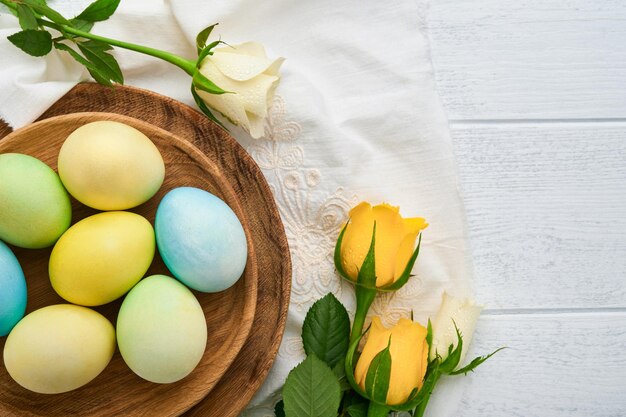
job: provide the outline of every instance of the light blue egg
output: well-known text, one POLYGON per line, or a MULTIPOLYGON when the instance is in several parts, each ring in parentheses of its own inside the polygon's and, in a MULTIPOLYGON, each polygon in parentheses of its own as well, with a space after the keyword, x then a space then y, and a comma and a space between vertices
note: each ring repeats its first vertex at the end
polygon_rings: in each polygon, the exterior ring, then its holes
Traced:
POLYGON ((181 187, 172 190, 165 195, 158 206, 155 222, 155 231, 158 250, 167 267, 175 277, 190 288, 204 292, 218 292, 231 287, 241 276, 246 266, 247 254, 247 245, 245 233, 239 220, 230 207, 223 200, 208 192, 194 187, 181 187))
POLYGON ((4 336, 8 334, 17 323, 24 316, 27 300, 27 291, 25 278, 21 267, 16 257, 7 245, 0 241, 0 336, 4 336))

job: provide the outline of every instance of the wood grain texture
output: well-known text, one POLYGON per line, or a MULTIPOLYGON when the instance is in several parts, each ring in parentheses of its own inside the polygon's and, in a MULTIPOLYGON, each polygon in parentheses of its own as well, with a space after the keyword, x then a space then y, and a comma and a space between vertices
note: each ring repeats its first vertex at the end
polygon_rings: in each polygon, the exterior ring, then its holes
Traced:
MULTIPOLYGON (((111 112, 136 118, 161 128, 194 145, 210 158, 224 176, 233 179, 229 184, 247 217, 247 226, 251 232, 249 237, 254 244, 257 254, 258 284, 256 312, 249 337, 232 364, 211 392, 191 410, 190 414, 209 416, 235 416, 242 410, 263 381, 272 363, 281 340, 289 302, 291 275, 290 257, 284 230, 269 188, 258 167, 245 151, 228 135, 195 110, 171 99, 140 89, 129 87, 118 87, 111 89, 93 84, 80 84, 49 109, 40 119, 79 112, 111 112)), ((151 414, 156 413, 155 404, 145 404, 151 414)), ((10 132, 6 128, 0 132, 0 138, 10 132)), ((232 312, 236 315, 242 312, 232 312)))
MULTIPOLYGON (((12 380, 4 366, 0 367, 0 415, 64 416, 74 414, 101 416, 116 416, 122 414, 132 416, 148 415, 153 407, 157 407, 163 416, 177 416, 201 400, 216 384, 233 361, 248 336, 255 315, 258 273, 254 241, 249 239, 247 265, 243 276, 234 286, 225 291, 213 294, 194 292, 202 307, 207 321, 208 340, 202 360, 190 375, 177 383, 167 384, 154 384, 140 378, 129 370, 118 351, 103 372, 89 384, 76 390, 58 395, 40 395, 24 389, 12 380)), ((120 122, 138 129, 153 141, 163 157, 166 168, 165 179, 157 194, 145 203, 129 211, 140 214, 154 224, 157 206, 166 193, 176 187, 191 186, 206 190, 222 198, 233 210, 241 221, 247 236, 251 234, 247 225, 249 214, 243 210, 229 183, 234 180, 223 174, 210 158, 188 142, 162 129, 136 119, 109 113, 78 113, 69 115, 53 117, 25 127, 6 136, 0 143, 0 153, 19 153, 35 156, 56 171, 58 154, 66 138, 75 130, 88 123, 103 120, 120 122)), ((65 303, 52 288, 48 276, 48 262, 51 249, 39 250, 12 248, 24 270, 28 288, 28 313, 49 305, 65 303)), ((72 200, 72 223, 99 212, 72 200)), ((121 300, 94 308, 115 324, 121 300)), ((147 275, 160 274, 171 275, 157 253, 147 275)), ((2 350, 6 338, 1 338, 0 345, 2 350)))
POLYGON ((462 119, 516 119, 520 118, 541 119, 570 118, 582 119, 605 118, 626 118, 626 3, 621 0, 527 0, 516 1, 486 0, 438 0, 431 3, 428 23, 438 88, 451 120, 462 119))
POLYGON ((469 357, 492 351, 495 347, 506 346, 510 348, 500 352, 469 375, 460 379, 444 378, 437 401, 445 402, 446 393, 458 390, 462 391, 461 401, 450 406, 453 411, 449 415, 465 417, 623 417, 626 413, 626 397, 624 389, 626 376, 626 313, 599 313, 592 316, 585 314, 511 315, 482 317, 479 322, 469 357))
POLYGON ((581 124, 515 124, 480 126, 455 123, 452 130, 469 226, 478 293, 490 309, 533 308, 573 308, 626 307, 626 218, 626 123, 581 124))

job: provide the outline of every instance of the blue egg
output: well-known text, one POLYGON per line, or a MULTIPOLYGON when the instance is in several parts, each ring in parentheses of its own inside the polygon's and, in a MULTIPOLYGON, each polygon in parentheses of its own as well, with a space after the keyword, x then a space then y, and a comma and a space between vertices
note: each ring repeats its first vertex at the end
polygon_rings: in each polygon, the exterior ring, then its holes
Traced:
POLYGON ((230 207, 223 200, 208 192, 194 187, 181 187, 172 190, 166 194, 159 204, 155 221, 155 232, 158 250, 167 267, 175 277, 190 288, 203 292, 219 292, 232 286, 241 276, 246 266, 247 254, 247 245, 245 233, 239 220, 230 207))
POLYGON ((17 323, 24 316, 27 300, 27 290, 25 278, 21 267, 17 259, 8 246, 0 240, 0 336, 4 336, 8 334, 17 323))

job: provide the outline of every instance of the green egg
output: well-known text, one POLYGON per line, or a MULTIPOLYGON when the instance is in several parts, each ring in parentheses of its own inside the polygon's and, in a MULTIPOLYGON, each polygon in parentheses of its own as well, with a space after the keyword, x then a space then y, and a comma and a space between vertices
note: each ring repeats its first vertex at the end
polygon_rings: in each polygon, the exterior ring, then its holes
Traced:
POLYGON ((71 205, 69 196, 62 184, 58 175, 47 165, 41 161, 28 155, 14 153, 0 154, 0 240, 19 247, 34 249, 52 246, 71 224, 71 205))

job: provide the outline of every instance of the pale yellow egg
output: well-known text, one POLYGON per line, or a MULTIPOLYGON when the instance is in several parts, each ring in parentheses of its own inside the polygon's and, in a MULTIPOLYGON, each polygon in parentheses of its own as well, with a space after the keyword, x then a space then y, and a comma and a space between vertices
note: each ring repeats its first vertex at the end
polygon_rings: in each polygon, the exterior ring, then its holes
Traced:
POLYGON ((113 326, 103 315, 85 307, 66 304, 44 307, 29 314, 16 325, 7 338, 3 354, 5 366, 10 376, 19 384, 27 389, 38 393, 51 394, 67 392, 85 385, 101 373, 110 361, 115 350, 115 332, 113 326))
POLYGON ((73 303, 88 306, 95 306, 108 303, 120 297, 130 290, 144 275, 152 262, 155 251, 155 238, 153 229, 148 220, 135 213, 118 211, 101 213, 85 218, 68 229, 57 242, 52 251, 49 263, 49 273, 52 286, 57 293, 66 300, 73 303))
POLYGON ((59 175, 65 187, 72 196, 85 205, 101 210, 124 210, 140 205, 152 197, 158 190, 164 179, 164 162, 158 149, 150 139, 137 129, 122 123, 110 121, 99 121, 86 124, 73 132, 65 141, 59 153, 58 162, 59 175))

